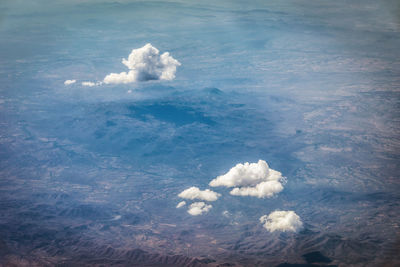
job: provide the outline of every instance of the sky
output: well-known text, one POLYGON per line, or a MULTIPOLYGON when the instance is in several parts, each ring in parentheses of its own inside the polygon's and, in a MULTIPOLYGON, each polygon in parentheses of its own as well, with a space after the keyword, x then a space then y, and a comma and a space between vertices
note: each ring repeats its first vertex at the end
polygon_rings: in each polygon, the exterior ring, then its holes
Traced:
POLYGON ((217 266, 224 263, 239 266, 328 266, 370 266, 399 265, 399 171, 400 7, 397 1, 138 1, 7 1, 0 2, 0 217, 0 264, 34 265, 94 265, 100 262, 107 265, 188 266, 217 266))

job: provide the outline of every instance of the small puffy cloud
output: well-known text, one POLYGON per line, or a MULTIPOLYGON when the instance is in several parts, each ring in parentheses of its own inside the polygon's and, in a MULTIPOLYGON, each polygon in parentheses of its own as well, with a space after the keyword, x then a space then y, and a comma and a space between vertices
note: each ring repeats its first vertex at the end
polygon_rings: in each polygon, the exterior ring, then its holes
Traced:
POLYGON ((250 163, 238 164, 232 168, 225 174, 217 177, 210 182, 210 186, 215 187, 221 186, 230 187, 234 187, 230 193, 231 195, 244 196, 253 196, 261 198, 271 197, 283 190, 283 184, 285 180, 280 172, 269 168, 268 164, 264 160, 260 160, 256 163, 250 163))
POLYGON ((188 211, 187 211, 190 215, 195 216, 200 215, 204 213, 207 213, 212 207, 212 205, 205 204, 204 202, 193 202, 189 207, 188 211))
POLYGON ((98 86, 102 84, 102 82, 98 82, 94 83, 96 82, 85 81, 85 82, 80 83, 84 86, 92 87, 94 86, 98 86))
POLYGON ((84 86, 87 86, 92 87, 96 85, 94 82, 84 82, 80 83, 84 86))
POLYGON ((106 84, 125 84, 139 81, 158 80, 172 80, 175 78, 176 68, 182 64, 166 52, 160 55, 158 50, 149 43, 139 49, 133 49, 127 59, 123 59, 122 62, 129 70, 128 72, 115 73, 111 73, 104 78, 103 82, 106 84))
POLYGON ((274 211, 267 216, 267 215, 260 217, 260 222, 263 223, 264 228, 271 232, 278 231, 284 231, 282 232, 291 231, 296 232, 301 229, 302 229, 303 225, 303 224, 299 216, 293 211, 274 211))
POLYGON ((176 208, 180 208, 186 205, 186 202, 184 201, 182 201, 178 203, 176 207, 176 208))
POLYGON ((187 199, 193 200, 196 199, 208 201, 216 201, 220 195, 220 194, 215 192, 208 189, 204 190, 201 190, 197 187, 191 187, 181 192, 178 196, 182 198, 187 199))
POLYGON ((65 82, 64 80, 64 85, 70 85, 76 83, 76 80, 66 80, 65 82))

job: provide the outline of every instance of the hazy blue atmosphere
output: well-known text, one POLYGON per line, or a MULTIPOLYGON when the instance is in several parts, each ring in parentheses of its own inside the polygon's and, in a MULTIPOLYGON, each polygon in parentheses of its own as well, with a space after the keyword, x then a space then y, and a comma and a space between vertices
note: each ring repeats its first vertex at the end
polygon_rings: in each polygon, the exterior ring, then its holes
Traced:
POLYGON ((0 266, 400 266, 400 5, 398 1, 334 1, 312 0, 288 1, 100 1, 1 0, 0 9, 0 266), (261 159, 266 161, 271 169, 281 172, 286 181, 281 192, 266 198, 232 195, 229 188, 209 187, 210 180, 226 173, 238 163, 254 163, 261 159), (148 43, 177 60, 175 77, 144 79, 129 83, 109 84, 105 78, 108 74, 129 71, 120 61, 148 43), (188 213, 186 208, 175 208, 182 199, 177 195, 192 185, 203 190, 209 188, 220 195, 209 210, 197 216, 188 213), (268 231, 259 219, 277 210, 294 211, 302 220, 302 229, 297 231, 268 231), (97 84, 93 86, 81 85, 89 81, 97 84))

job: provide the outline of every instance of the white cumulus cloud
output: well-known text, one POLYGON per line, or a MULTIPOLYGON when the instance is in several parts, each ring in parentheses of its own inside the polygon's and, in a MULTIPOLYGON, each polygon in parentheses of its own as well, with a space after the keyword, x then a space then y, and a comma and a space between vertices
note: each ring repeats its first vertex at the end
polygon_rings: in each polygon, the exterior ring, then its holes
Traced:
POLYGON ((70 85, 76 83, 76 80, 66 80, 65 82, 64 80, 64 85, 70 85))
POLYGON ((267 215, 260 217, 260 222, 263 223, 264 228, 271 232, 278 231, 284 231, 282 232, 291 231, 296 232, 302 228, 303 224, 299 216, 293 211, 274 211, 267 216, 267 215))
POLYGON ((107 84, 125 84, 139 81, 158 80, 172 80, 175 78, 176 68, 182 64, 166 52, 160 55, 158 50, 149 43, 139 49, 133 49, 127 59, 123 59, 122 62, 129 70, 128 72, 114 73, 110 73, 104 78, 103 82, 107 84))
POLYGON ((220 194, 215 192, 208 189, 204 190, 201 190, 197 187, 191 187, 181 192, 178 196, 181 198, 193 200, 196 199, 208 201, 216 201, 220 195, 220 194))
POLYGON ((280 172, 269 168, 268 164, 264 160, 260 160, 256 163, 250 163, 238 164, 232 168, 225 174, 217 177, 210 182, 210 186, 215 187, 221 186, 230 187, 234 187, 230 193, 231 195, 244 196, 253 196, 261 198, 271 197, 283 190, 283 184, 285 180, 280 172))
POLYGON ((212 205, 205 204, 204 202, 193 202, 189 207, 188 211, 187 211, 190 215, 195 216, 200 215, 204 213, 207 213, 212 207, 212 205))
POLYGON ((242 196, 252 196, 260 198, 268 198, 273 196, 277 194, 283 190, 283 184, 278 181, 265 181, 267 182, 262 182, 253 187, 248 187, 234 188, 230 193, 231 195, 242 196))
POLYGON ((186 205, 186 202, 184 201, 182 201, 178 203, 176 207, 176 208, 180 208, 186 205))

